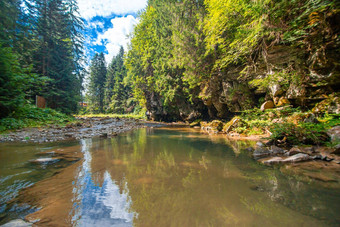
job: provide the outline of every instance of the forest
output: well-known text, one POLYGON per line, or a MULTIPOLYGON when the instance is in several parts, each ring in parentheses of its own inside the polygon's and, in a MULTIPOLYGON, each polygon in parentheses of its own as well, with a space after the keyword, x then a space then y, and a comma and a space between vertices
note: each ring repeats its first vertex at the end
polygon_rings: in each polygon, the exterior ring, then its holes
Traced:
POLYGON ((339 31, 340 9, 338 1, 326 0, 236 0, 149 0, 146 8, 139 13, 139 22, 130 36, 131 41, 127 50, 122 49, 109 63, 105 62, 104 53, 96 53, 90 62, 85 62, 83 29, 84 25, 79 15, 76 0, 40 0, 20 1, 2 0, 0 7, 0 68, 1 72, 0 99, 1 125, 4 130, 32 124, 34 120, 45 118, 46 113, 59 119, 67 118, 69 114, 93 114, 106 113, 139 115, 155 121, 176 121, 197 122, 217 119, 226 122, 242 114, 244 119, 236 128, 238 132, 261 133, 277 116, 265 117, 259 122, 260 109, 278 109, 274 115, 278 112, 294 116, 290 123, 313 118, 311 122, 327 121, 332 126, 338 124, 340 102, 339 97, 340 67, 339 63, 340 43, 339 31), (40 110, 32 108, 36 95, 44 96, 50 109, 40 110), (31 120, 22 122, 22 118, 30 116, 31 120), (85 102, 87 107, 80 107, 79 102, 85 102))

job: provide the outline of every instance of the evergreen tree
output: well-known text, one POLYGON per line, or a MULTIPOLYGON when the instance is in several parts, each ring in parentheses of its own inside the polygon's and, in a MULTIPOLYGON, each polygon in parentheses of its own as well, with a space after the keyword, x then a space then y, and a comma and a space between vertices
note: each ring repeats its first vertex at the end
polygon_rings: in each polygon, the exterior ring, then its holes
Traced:
POLYGON ((101 113, 103 112, 104 102, 104 90, 106 78, 107 70, 105 62, 104 54, 101 52, 100 54, 96 53, 93 58, 90 65, 90 74, 88 92, 87 96, 89 104, 88 105, 90 112, 95 113, 101 113))
POLYGON ((131 88, 128 84, 124 84, 124 80, 127 74, 123 59, 124 55, 124 50, 121 46, 119 53, 112 59, 111 63, 108 68, 106 81, 105 86, 105 98, 104 102, 106 110, 106 112, 123 114, 129 112, 131 112, 133 108, 135 103, 132 94, 131 88))
POLYGON ((80 99, 81 84, 83 76, 82 57, 82 40, 80 32, 83 25, 77 13, 77 8, 73 0, 61 1, 63 0, 35 0, 35 5, 37 14, 36 25, 36 36, 39 38, 36 40, 35 63, 35 68, 39 74, 48 77, 51 81, 41 94, 47 99, 49 107, 62 110, 64 112, 68 113, 76 111, 78 106, 77 104, 80 99))

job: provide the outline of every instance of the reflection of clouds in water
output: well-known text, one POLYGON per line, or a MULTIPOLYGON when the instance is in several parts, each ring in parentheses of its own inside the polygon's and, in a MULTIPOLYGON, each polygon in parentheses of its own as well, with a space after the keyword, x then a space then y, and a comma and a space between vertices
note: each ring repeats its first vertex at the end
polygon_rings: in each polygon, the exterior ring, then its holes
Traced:
POLYGON ((125 185, 124 192, 121 194, 118 186, 112 181, 111 176, 107 171, 104 174, 104 182, 102 186, 96 185, 92 179, 91 164, 92 156, 91 158, 90 148, 92 144, 92 140, 82 140, 82 151, 84 155, 84 160, 78 175, 77 182, 74 189, 76 199, 75 208, 76 213, 73 217, 74 226, 132 226, 134 214, 128 211, 131 204, 131 200, 128 194, 128 190, 127 185, 125 185))

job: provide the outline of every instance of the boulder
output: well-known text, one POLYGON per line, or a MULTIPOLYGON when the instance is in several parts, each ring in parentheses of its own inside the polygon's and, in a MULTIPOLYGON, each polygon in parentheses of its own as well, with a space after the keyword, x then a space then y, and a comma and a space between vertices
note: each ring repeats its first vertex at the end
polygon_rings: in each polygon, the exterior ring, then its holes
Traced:
POLYGON ((266 147, 258 147, 254 150, 253 155, 253 157, 256 159, 262 158, 270 155, 271 154, 270 150, 266 147))
POLYGON ((283 162, 286 163, 291 162, 289 163, 294 163, 303 161, 307 161, 312 159, 309 155, 301 153, 297 153, 299 154, 296 154, 292 156, 285 159, 284 160, 283 162))
POLYGON ((269 87, 269 88, 271 92, 272 97, 275 97, 280 95, 284 92, 283 91, 281 88, 280 84, 274 84, 270 86, 269 87))
POLYGON ((223 128, 223 124, 222 122, 218 120, 215 120, 209 123, 205 122, 200 122, 201 128, 208 131, 218 132, 222 130, 223 128))
POLYGON ((223 124, 222 122, 218 120, 215 120, 211 122, 210 125, 210 126, 213 131, 221 131, 223 128, 223 124))
POLYGON ((267 101, 262 104, 260 109, 262 110, 260 111, 265 111, 267 109, 271 109, 275 107, 274 102, 270 100, 268 101, 267 101))
POLYGON ((330 137, 332 142, 340 142, 340 126, 336 126, 332 128, 327 131, 327 135, 330 137))
POLYGON ((270 150, 273 155, 284 154, 285 152, 285 150, 281 148, 274 145, 272 145, 270 149, 270 150))
POLYGON ((324 100, 316 104, 312 111, 317 114, 327 113, 330 114, 339 114, 340 112, 340 98, 335 94, 331 94, 324 100))
POLYGON ((279 107, 283 106, 290 105, 290 101, 287 99, 283 97, 281 97, 278 102, 277 105, 279 107))
POLYGON ((302 152, 301 151, 298 147, 294 147, 290 149, 287 153, 288 156, 291 156, 302 152))

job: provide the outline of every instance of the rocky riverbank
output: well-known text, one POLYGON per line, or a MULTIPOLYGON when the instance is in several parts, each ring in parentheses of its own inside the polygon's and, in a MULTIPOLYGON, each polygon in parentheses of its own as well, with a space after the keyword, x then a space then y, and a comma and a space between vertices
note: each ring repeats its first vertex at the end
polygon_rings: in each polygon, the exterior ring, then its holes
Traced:
POLYGON ((53 126, 37 128, 27 128, 13 131, 0 135, 0 142, 34 142, 38 143, 49 142, 61 141, 65 140, 78 139, 96 137, 111 137, 115 136, 120 133, 128 131, 137 128, 145 127, 145 124, 139 120, 133 119, 107 118, 109 117, 101 118, 95 117, 97 118, 78 118, 76 123, 71 123, 63 127, 57 126, 53 126))

